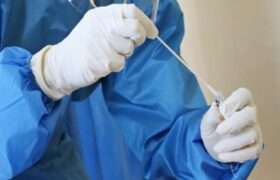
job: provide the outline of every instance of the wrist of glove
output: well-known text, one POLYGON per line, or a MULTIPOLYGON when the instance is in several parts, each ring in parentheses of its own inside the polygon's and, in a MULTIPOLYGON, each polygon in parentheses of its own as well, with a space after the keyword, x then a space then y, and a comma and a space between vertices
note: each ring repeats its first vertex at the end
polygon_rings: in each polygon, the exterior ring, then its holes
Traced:
POLYGON ((246 89, 242 88, 236 91, 227 99, 219 106, 215 103, 213 103, 209 110, 205 115, 202 120, 201 125, 201 136, 205 147, 209 154, 216 160, 224 163, 237 162, 242 163, 249 160, 257 159, 260 155, 263 148, 263 143, 262 134, 259 123, 257 121, 257 117, 256 108, 254 104, 252 95, 250 91, 246 89))
POLYGON ((48 46, 33 56, 31 62, 32 70, 37 82, 43 91, 50 97, 56 101, 66 95, 70 94, 76 90, 90 85, 102 78, 113 72, 119 72, 124 68, 126 59, 133 54, 134 49, 144 43, 147 38, 154 39, 158 34, 158 30, 149 18, 140 10, 136 6, 127 4, 116 4, 105 7, 96 8, 87 12, 82 19, 68 36, 61 42, 53 46, 48 46))

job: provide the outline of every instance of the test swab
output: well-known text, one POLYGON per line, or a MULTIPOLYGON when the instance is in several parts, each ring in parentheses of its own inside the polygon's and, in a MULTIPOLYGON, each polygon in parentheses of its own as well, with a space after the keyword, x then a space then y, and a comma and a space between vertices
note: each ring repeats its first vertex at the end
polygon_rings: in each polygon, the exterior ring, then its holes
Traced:
POLYGON ((215 97, 217 102, 219 102, 223 101, 223 97, 221 93, 218 91, 211 85, 206 81, 194 70, 188 65, 186 61, 173 50, 163 39, 158 36, 156 38, 171 54, 175 56, 177 60, 178 60, 188 69, 196 76, 197 80, 201 82, 214 96, 215 97))
MULTIPOLYGON (((217 103, 218 104, 224 100, 223 95, 212 86, 206 81, 194 70, 188 65, 186 61, 175 52, 165 41, 158 36, 155 38, 172 54, 188 69, 196 76, 197 80, 203 84, 211 93, 214 96, 217 103)), ((152 0, 153 7, 152 12, 151 19, 155 24, 157 18, 159 7, 159 0, 152 0)), ((90 4, 91 3, 93 7, 96 7, 94 0, 90 0, 90 4)), ((123 3, 126 4, 128 3, 128 0, 123 0, 123 3)))

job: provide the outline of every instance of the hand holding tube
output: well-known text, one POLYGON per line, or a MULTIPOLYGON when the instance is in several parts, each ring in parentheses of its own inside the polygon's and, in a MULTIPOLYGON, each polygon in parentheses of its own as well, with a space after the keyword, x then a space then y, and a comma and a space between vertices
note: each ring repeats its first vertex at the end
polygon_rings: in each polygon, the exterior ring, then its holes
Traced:
POLYGON ((236 91, 220 105, 220 108, 214 103, 204 117, 201 124, 201 134, 205 147, 211 156, 215 159, 221 162, 238 162, 242 163, 246 161, 255 159, 259 157, 263 148, 263 144, 262 133, 257 118, 256 106, 254 104, 252 95, 250 91, 246 89, 242 88, 236 91))

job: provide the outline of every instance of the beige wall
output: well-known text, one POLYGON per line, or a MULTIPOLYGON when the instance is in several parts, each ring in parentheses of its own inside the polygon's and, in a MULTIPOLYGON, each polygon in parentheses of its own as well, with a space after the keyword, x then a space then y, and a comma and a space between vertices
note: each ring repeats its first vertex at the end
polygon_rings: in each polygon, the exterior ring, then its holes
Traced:
POLYGON ((199 71, 206 79, 226 94, 235 89, 241 86, 250 88, 254 93, 259 110, 259 119, 263 129, 266 146, 265 151, 258 165, 251 178, 255 180, 271 180, 280 179, 280 76, 280 0, 233 0, 229 1, 223 0, 213 0, 209 1, 201 0, 181 0, 180 2, 183 8, 185 15, 188 34, 183 45, 183 55, 195 69, 199 71))

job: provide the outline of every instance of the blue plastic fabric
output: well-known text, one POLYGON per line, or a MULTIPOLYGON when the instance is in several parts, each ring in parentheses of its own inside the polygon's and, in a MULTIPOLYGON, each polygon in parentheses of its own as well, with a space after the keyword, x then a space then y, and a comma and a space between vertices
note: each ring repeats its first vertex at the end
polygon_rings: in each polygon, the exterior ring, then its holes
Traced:
MULTIPOLYGON (((212 159, 206 151, 201 140, 199 127, 202 116, 208 109, 195 77, 180 64, 169 52, 156 41, 147 41, 144 45, 137 49, 134 55, 127 61, 127 65, 124 71, 111 75, 92 86, 78 91, 58 102, 53 102, 45 96, 37 86, 29 66, 32 55, 47 44, 55 44, 64 38, 79 20, 89 5, 87 0, 79 0, 81 9, 77 11, 65 0, 1 0, 0 5, 0 46, 1 50, 0 59, 0 180, 12 178, 16 180, 82 180, 87 179, 100 180, 187 179, 214 179, 235 180, 246 179, 255 165, 255 160, 242 164, 222 164, 212 159)), ((178 52, 184 33, 183 16, 175 0, 161 0, 157 25, 160 30, 162 38, 178 52)), ((152 8, 150 0, 135 0, 134 3, 150 16, 152 8)), ((97 1, 97 5, 105 5, 121 1, 97 1)))

